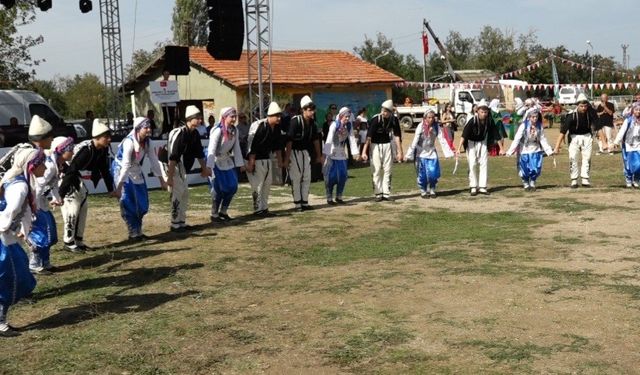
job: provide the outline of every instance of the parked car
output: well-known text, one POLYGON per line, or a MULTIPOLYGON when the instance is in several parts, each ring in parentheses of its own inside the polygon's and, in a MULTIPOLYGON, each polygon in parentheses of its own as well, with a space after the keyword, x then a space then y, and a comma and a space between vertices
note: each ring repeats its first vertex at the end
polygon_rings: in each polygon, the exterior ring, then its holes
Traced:
POLYGON ((571 105, 576 104, 577 99, 578 95, 582 94, 586 94, 585 89, 575 86, 565 86, 560 89, 559 93, 559 97, 558 99, 559 103, 564 105, 566 104, 571 105))
POLYGON ((18 143, 24 142, 28 142, 28 128, 33 115, 38 115, 50 123, 53 129, 53 136, 70 136, 76 139, 77 135, 73 126, 66 124, 62 118, 48 103, 48 102, 35 92, 23 90, 0 90, 0 139, 4 139, 3 147, 10 147, 18 143), (15 118, 13 124, 11 118, 15 118))

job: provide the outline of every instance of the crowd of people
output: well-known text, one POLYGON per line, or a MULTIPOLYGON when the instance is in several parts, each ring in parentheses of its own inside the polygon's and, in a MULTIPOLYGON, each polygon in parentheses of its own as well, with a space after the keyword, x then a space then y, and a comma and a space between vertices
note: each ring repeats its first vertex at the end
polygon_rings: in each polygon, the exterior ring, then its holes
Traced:
MULTIPOLYGON (((582 94, 574 112, 566 116, 554 148, 545 137, 541 109, 534 105, 527 107, 510 148, 504 146, 504 130, 491 118, 489 105, 481 100, 459 137, 458 147, 453 147, 452 116, 429 111, 424 117, 405 154, 402 144, 402 135, 392 100, 382 102, 380 112, 368 119, 364 110, 354 114, 349 107, 337 108, 327 116, 327 127, 321 131, 315 124, 316 105, 308 95, 300 100, 301 113, 289 117, 275 101, 269 105, 266 118, 255 121, 244 129, 239 126, 243 115, 232 107, 222 108, 218 121, 207 129, 209 143, 205 150, 201 141, 202 113, 196 106, 187 106, 184 124, 170 131, 166 147, 157 152, 150 145, 154 118, 140 117, 133 119, 131 132, 119 143, 115 157, 110 157, 111 129, 96 119, 91 126, 91 139, 76 144, 72 138, 60 137, 52 138, 52 126, 39 116, 33 116, 28 133, 30 142, 13 147, 0 161, 0 336, 14 336, 20 333, 7 322, 7 314, 11 306, 32 293, 36 285, 34 276, 56 272, 50 258, 50 248, 58 241, 56 224, 51 209, 59 206, 62 212, 64 249, 78 254, 90 249, 84 241, 89 199, 81 172, 90 170, 93 183, 103 179, 110 195, 118 200, 130 241, 144 241, 143 220, 149 209, 148 188, 141 166, 146 159, 154 176, 171 195, 170 231, 183 233, 191 228, 186 222, 189 194, 187 174, 198 160, 201 176, 208 178, 211 195, 211 222, 218 223, 232 222, 228 210, 238 189, 239 171, 246 173, 252 192, 254 217, 277 216, 269 208, 269 196, 274 173, 286 170, 290 181, 293 203, 297 211, 313 210, 309 200, 312 164, 321 164, 326 190, 326 200, 329 205, 345 204, 344 195, 349 157, 371 163, 374 201, 392 201, 391 179, 394 162, 415 161, 418 187, 422 198, 435 198, 440 171, 438 147, 444 156, 457 158, 464 152, 468 161, 470 195, 488 195, 488 156, 492 152, 502 155, 517 155, 519 176, 525 190, 533 191, 542 170, 543 156, 557 154, 565 141, 569 146, 570 187, 590 186, 590 163, 593 134, 607 126, 612 110, 605 100, 595 109, 582 94), (286 127, 281 124, 283 114, 288 116, 286 127), (582 155, 582 166, 578 168, 578 154, 582 155), (26 245, 29 255, 22 249, 21 242, 26 245)), ((615 138, 603 129, 601 139, 603 151, 615 144, 621 146, 625 180, 628 187, 640 187, 640 97, 624 111, 625 120, 615 138)))

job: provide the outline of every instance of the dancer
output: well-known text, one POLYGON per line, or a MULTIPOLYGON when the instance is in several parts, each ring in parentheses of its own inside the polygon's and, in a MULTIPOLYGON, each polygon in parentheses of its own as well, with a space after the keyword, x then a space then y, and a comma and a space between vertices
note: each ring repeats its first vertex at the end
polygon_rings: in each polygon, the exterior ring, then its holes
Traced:
POLYGON ((26 254, 18 243, 18 238, 24 238, 29 233, 32 220, 32 213, 36 210, 33 192, 36 183, 35 178, 43 176, 45 171, 45 155, 41 149, 22 149, 15 154, 12 168, 7 171, 0 182, 0 191, 6 200, 6 206, 0 213, 0 336, 19 336, 18 332, 7 323, 7 315, 9 308, 23 298, 31 294, 37 282, 29 270, 29 261, 26 254))
POLYGON ((634 103, 630 111, 630 116, 625 119, 614 141, 615 145, 622 145, 623 171, 627 188, 639 188, 640 178, 640 102, 634 103))
POLYGON ((128 229, 128 239, 134 241, 142 241, 148 238, 142 231, 142 221, 149 208, 148 192, 144 175, 141 167, 144 157, 148 157, 150 168, 154 175, 159 178, 161 188, 166 189, 165 181, 162 175, 161 166, 156 153, 152 148, 151 143, 152 126, 148 118, 139 117, 134 120, 133 129, 119 144, 116 156, 112 163, 112 170, 116 195, 120 197, 120 209, 121 215, 128 229))
POLYGON ((110 196, 117 197, 113 190, 113 179, 109 169, 109 155, 111 136, 111 130, 104 124, 95 119, 92 129, 92 139, 79 143, 75 148, 73 157, 66 170, 59 188, 60 196, 64 198, 64 203, 61 210, 64 222, 64 248, 70 252, 79 253, 91 249, 83 242, 88 210, 88 191, 81 179, 81 171, 86 170, 92 171, 92 178, 95 185, 99 179, 96 172, 103 178, 110 196))
POLYGON ((220 116, 220 122, 211 130, 208 148, 206 166, 212 170, 211 185, 212 206, 211 217, 211 222, 227 222, 232 220, 227 211, 232 200, 238 188, 238 177, 236 169, 238 166, 244 172, 244 162, 238 136, 238 132, 235 126, 237 118, 237 112, 235 108, 231 107, 227 107, 221 109, 220 116))
POLYGON ((49 206, 58 207, 63 206, 63 200, 59 193, 58 188, 60 177, 73 155, 74 139, 70 137, 55 137, 51 143, 51 149, 46 151, 45 172, 42 178, 36 180, 36 200, 37 210, 35 214, 35 218, 26 242, 31 250, 29 268, 32 273, 41 274, 47 274, 56 270, 50 262, 50 248, 58 242, 56 223, 49 206))
POLYGON ((401 162, 403 159, 401 137, 401 131, 398 119, 393 115, 394 109, 392 100, 387 100, 381 104, 381 112, 372 118, 370 122, 366 142, 362 152, 361 158, 366 162, 370 156, 375 199, 376 202, 385 201, 391 201, 391 182, 393 159, 391 141, 395 143, 396 153, 396 161, 401 162), (370 152, 369 156, 369 147, 371 147, 370 152))
POLYGON ((484 98, 478 103, 476 113, 467 123, 463 130, 457 152, 458 156, 462 151, 462 147, 466 150, 469 168, 469 179, 470 195, 475 196, 479 193, 485 195, 490 195, 487 189, 488 169, 488 144, 498 144, 499 155, 504 155, 504 151, 502 147, 502 142, 496 142, 502 139, 498 128, 493 119, 489 114, 489 108, 484 98), (476 167, 478 167, 478 173, 476 173, 476 167))
MULTIPOLYGON (((246 166, 247 176, 252 188, 252 192, 254 215, 267 217, 276 215, 268 210, 268 203, 272 181, 272 158, 275 153, 278 167, 281 167, 283 163, 282 156, 282 148, 280 140, 281 134, 280 125, 282 110, 276 102, 273 102, 269 105, 266 119, 259 120, 251 124, 248 136, 248 146, 246 166)), ((278 172, 279 168, 274 171, 278 172)))
POLYGON ((553 154, 553 150, 546 139, 542 125, 542 119, 541 112, 537 109, 531 109, 528 113, 528 117, 520 124, 509 149, 506 154, 510 156, 517 152, 518 156, 518 171, 525 191, 535 191, 536 187, 536 180, 541 174, 543 159, 543 152, 550 156, 553 154))
POLYGON ((413 141, 406 154, 405 160, 412 160, 417 159, 417 183, 421 193, 421 198, 436 198, 436 185, 441 175, 439 162, 435 142, 439 142, 446 158, 453 157, 455 153, 450 147, 447 139, 443 133, 449 130, 435 121, 436 114, 433 110, 429 110, 425 115, 421 126, 416 129, 413 141))
POLYGON ((327 203, 330 205, 339 204, 344 204, 343 193, 348 176, 347 169, 347 141, 349 141, 350 149, 353 157, 358 161, 360 160, 358 147, 352 130, 351 115, 350 109, 346 107, 342 107, 339 111, 336 120, 333 121, 329 127, 326 141, 323 148, 323 152, 325 156, 325 160, 323 168, 323 172, 326 190, 327 203), (336 198, 334 202, 333 198, 333 190, 336 186, 336 198))

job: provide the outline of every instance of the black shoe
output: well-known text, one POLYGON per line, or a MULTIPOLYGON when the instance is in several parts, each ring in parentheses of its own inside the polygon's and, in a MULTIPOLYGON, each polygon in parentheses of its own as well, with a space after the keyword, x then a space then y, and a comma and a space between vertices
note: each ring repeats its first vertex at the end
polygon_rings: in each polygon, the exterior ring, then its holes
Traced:
POLYGON ((334 201, 338 204, 341 205, 347 204, 346 203, 343 199, 338 198, 334 201))
POLYGON ((0 337, 16 337, 21 335, 21 333, 19 332, 14 328, 10 326, 7 326, 7 329, 5 330, 0 331, 0 337))
POLYGON ((218 215, 226 221, 231 221, 234 219, 232 218, 228 215, 229 214, 224 213, 221 213, 218 215))
POLYGON ((336 205, 336 202, 332 200, 328 199, 327 202, 328 205, 336 205))
POLYGON ((470 196, 475 196, 479 193, 477 193, 477 189, 475 188, 471 188, 470 191, 470 196))
POLYGON ((65 243, 63 247, 64 250, 67 251, 74 253, 79 254, 85 253, 85 251, 79 246, 75 244, 67 244, 65 243))

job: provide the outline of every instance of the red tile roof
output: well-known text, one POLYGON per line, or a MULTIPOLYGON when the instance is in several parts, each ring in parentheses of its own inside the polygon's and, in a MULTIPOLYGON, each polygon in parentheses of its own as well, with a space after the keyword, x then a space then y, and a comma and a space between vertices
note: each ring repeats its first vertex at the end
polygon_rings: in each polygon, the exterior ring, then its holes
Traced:
MULTIPOLYGON (((272 84, 277 85, 302 85, 319 84, 346 85, 363 83, 367 84, 378 83, 392 83, 404 81, 400 77, 365 61, 345 51, 329 50, 291 50, 287 51, 272 51, 272 84)), ((190 47, 190 59, 191 63, 226 81, 235 87, 248 85, 248 72, 246 51, 244 51, 239 61, 231 61, 215 60, 204 48, 190 47)))

